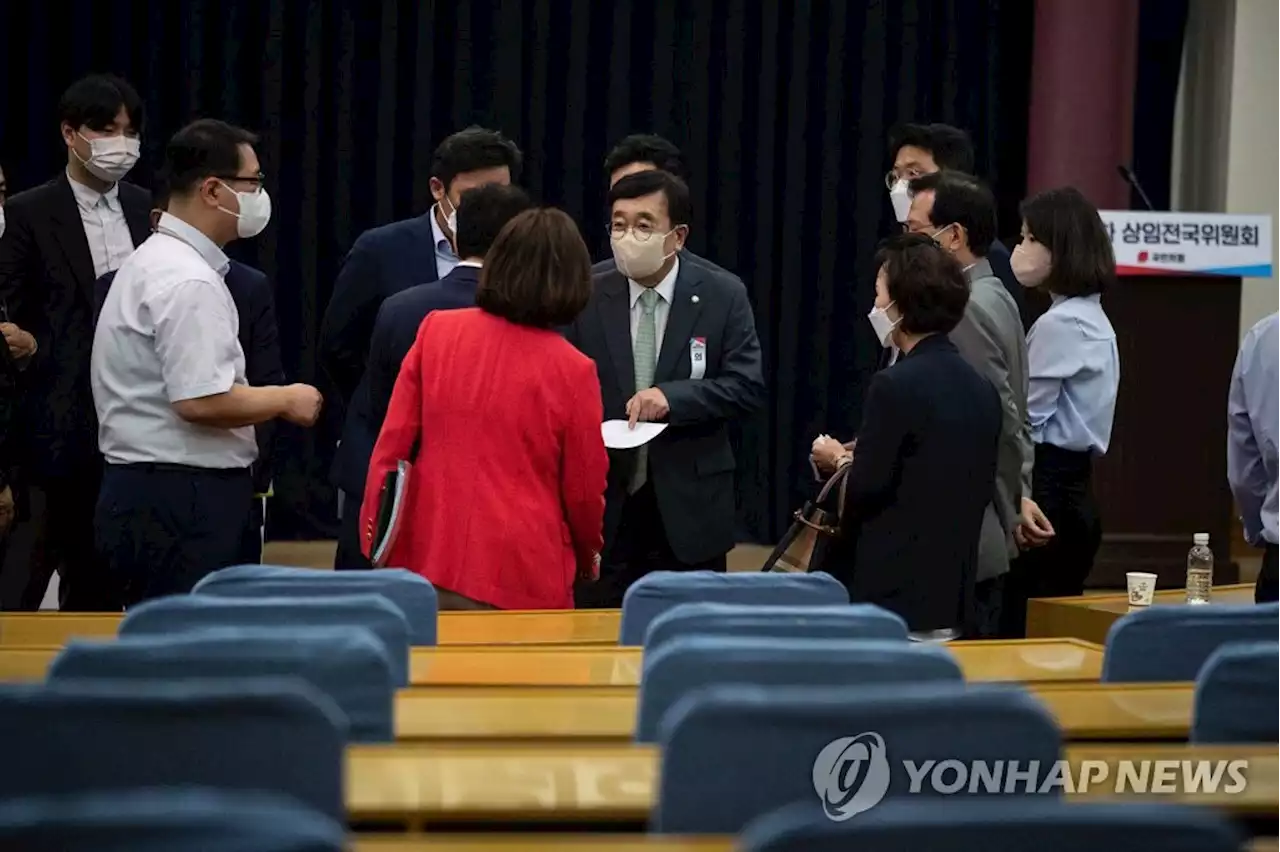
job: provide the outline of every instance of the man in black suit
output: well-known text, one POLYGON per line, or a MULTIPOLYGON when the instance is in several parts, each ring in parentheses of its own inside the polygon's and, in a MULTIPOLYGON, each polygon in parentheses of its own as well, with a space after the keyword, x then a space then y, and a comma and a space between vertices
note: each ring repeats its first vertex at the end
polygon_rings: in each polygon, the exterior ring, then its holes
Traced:
POLYGON ((890 338, 904 354, 895 365, 874 375, 864 405, 862 422, 845 479, 841 537, 826 568, 849 587, 851 600, 875 603, 901 615, 918 638, 951 639, 973 628, 978 546, 984 513, 994 494, 1001 420, 1001 401, 995 387, 964 360, 948 335, 963 317, 970 291, 959 264, 925 235, 907 234, 892 238, 877 256, 876 299, 871 321, 881 339, 890 338))
POLYGON ((692 206, 687 186, 677 177, 661 170, 645 170, 619 180, 608 193, 615 268, 595 274, 593 299, 567 332, 568 339, 597 363, 605 419, 665 422, 669 428, 640 450, 611 452, 605 523, 605 550, 600 581, 579 588, 578 606, 617 607, 630 583, 652 570, 725 570, 726 554, 734 546, 734 461, 727 425, 754 412, 765 400, 759 343, 746 290, 738 279, 683 260, 692 206))
MULTIPOLYGON (((282 385, 286 383, 279 346, 278 327, 274 312, 274 297, 270 282, 265 272, 231 259, 224 281, 236 307, 239 320, 239 339, 245 358, 245 379, 253 387, 282 385)), ((271 490, 273 475, 273 453, 276 431, 275 421, 267 421, 254 427, 259 450, 257 459, 252 468, 255 499, 241 543, 240 560, 246 565, 261 562, 265 519, 265 499, 271 490)), ((114 270, 99 278, 95 286, 95 323, 115 275, 114 270)), ((153 231, 157 226, 161 215, 167 208, 167 190, 157 186, 150 222, 153 231)))
POLYGON ((388 298, 379 311, 371 341, 367 376, 370 405, 370 424, 375 438, 381 429, 401 365, 416 339, 421 322, 433 311, 474 307, 484 256, 507 222, 535 205, 520 187, 493 184, 469 190, 461 196, 453 245, 460 262, 449 274, 437 281, 417 285, 388 298))
POLYGON ((380 307, 387 298, 414 285, 441 279, 459 263, 452 246, 460 196, 469 189, 489 184, 509 185, 519 174, 523 156, 518 147, 499 132, 473 126, 447 137, 435 150, 429 184, 435 203, 426 214, 365 231, 356 241, 344 261, 322 322, 319 343, 321 364, 347 407, 343 433, 329 477, 340 491, 341 516, 335 569, 371 568, 360 548, 357 523, 369 461, 377 433, 369 424, 369 398, 365 377, 371 336, 380 307))
MULTIPOLYGON (((913 179, 946 169, 974 175, 974 149, 969 133, 959 128, 941 123, 923 124, 904 123, 890 131, 889 154, 892 165, 886 179, 896 219, 905 226, 910 205, 909 183, 913 179)), ((987 258, 995 274, 1014 299, 1025 328, 1029 328, 1033 319, 1028 313, 1023 287, 1012 273, 1009 250, 998 240, 994 240, 989 247, 987 258)))
POLYGON ((61 134, 68 153, 65 173, 43 185, 11 197, 6 204, 6 231, 0 242, 0 301, 6 305, 10 321, 33 333, 34 351, 17 355, 32 358, 23 378, 26 391, 15 436, 29 508, 28 517, 15 532, 5 571, 23 571, 23 558, 28 579, 18 607, 37 609, 53 570, 59 570, 61 609, 76 611, 107 611, 120 609, 118 593, 94 547, 93 518, 102 472, 95 410, 89 383, 89 362, 93 336, 93 292, 96 279, 119 266, 149 234, 149 193, 122 180, 138 159, 144 109, 140 97, 127 82, 109 75, 92 75, 70 86, 59 105, 61 134), (31 536, 20 545, 16 538, 31 536))

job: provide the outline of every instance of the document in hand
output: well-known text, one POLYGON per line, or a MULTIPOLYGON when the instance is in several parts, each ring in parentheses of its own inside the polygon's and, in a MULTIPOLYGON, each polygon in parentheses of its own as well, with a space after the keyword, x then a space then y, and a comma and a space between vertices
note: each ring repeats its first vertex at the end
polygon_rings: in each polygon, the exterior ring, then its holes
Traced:
POLYGON ((626 420, 611 420, 602 423, 602 436, 606 447, 610 449, 634 449, 646 444, 655 438, 665 430, 668 424, 662 423, 638 422, 633 429, 626 420))
POLYGON ((407 495, 412 466, 410 462, 401 459, 394 470, 388 472, 384 479, 380 495, 371 560, 375 567, 385 567, 400 530, 401 523, 405 522, 407 495))

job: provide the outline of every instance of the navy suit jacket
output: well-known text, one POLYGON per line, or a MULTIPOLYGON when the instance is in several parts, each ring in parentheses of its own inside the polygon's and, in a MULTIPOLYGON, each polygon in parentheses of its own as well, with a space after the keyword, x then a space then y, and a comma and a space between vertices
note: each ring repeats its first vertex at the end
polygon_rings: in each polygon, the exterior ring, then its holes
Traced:
MULTIPOLYGON (((237 309, 239 320, 239 338, 245 357, 246 381, 252 386, 282 385, 286 382, 280 351, 278 329, 274 311, 273 291, 266 273, 232 259, 224 280, 237 309)), ((273 449, 276 425, 273 421, 257 425, 255 431, 259 449, 258 459, 253 469, 255 491, 265 494, 273 476, 273 449)), ((99 278, 95 284, 94 303, 95 325, 110 286, 116 274, 113 270, 99 278)))
POLYGON ((378 314, 371 342, 367 372, 369 399, 369 428, 375 439, 381 429, 402 363, 415 341, 422 322, 433 311, 474 307, 481 269, 473 266, 458 266, 442 279, 414 286, 387 299, 378 314))
POLYGON ((434 234, 431 225, 432 212, 365 231, 355 242, 344 261, 322 322, 319 343, 320 363, 347 406, 341 442, 335 454, 330 474, 331 482, 358 500, 363 493, 365 476, 376 435, 369 427, 369 401, 366 374, 370 342, 378 313, 385 299, 415 285, 437 280, 434 234))
MULTIPOLYGON (((761 352, 747 292, 741 281, 683 253, 655 370, 654 385, 663 391, 669 403, 668 429, 649 444, 649 473, 667 537, 675 556, 684 563, 698 563, 722 556, 735 545, 735 461, 729 438, 729 422, 747 417, 763 405, 766 398, 761 352), (700 338, 705 348, 705 368, 701 378, 692 377, 691 342, 700 338)), ((593 276, 594 293, 586 308, 565 333, 570 342, 595 361, 602 391, 604 419, 626 419, 625 403, 635 392, 628 280, 614 267, 593 276)), ((605 546, 608 551, 616 532, 637 456, 635 451, 611 451, 606 497, 605 546)))

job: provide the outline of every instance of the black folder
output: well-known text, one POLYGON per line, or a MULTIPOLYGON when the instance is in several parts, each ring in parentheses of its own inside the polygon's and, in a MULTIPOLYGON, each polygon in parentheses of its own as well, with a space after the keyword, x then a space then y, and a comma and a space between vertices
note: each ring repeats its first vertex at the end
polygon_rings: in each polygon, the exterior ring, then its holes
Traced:
POLYGON ((371 555, 371 561, 375 567, 386 567, 386 562, 398 536, 401 527, 405 520, 407 496, 412 466, 410 462, 402 460, 397 463, 396 468, 388 472, 384 478, 379 498, 375 533, 371 555))

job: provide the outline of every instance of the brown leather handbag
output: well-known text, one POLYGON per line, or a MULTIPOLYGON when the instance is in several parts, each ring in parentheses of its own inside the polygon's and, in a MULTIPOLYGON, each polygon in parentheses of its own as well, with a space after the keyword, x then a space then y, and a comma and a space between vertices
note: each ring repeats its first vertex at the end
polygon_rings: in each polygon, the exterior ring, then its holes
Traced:
POLYGON ((845 498, 845 482, 851 465, 845 463, 828 479, 815 499, 809 501, 793 515, 793 524, 768 557, 762 570, 766 572, 791 573, 807 573, 820 568, 832 544, 840 535, 840 520, 845 498))

